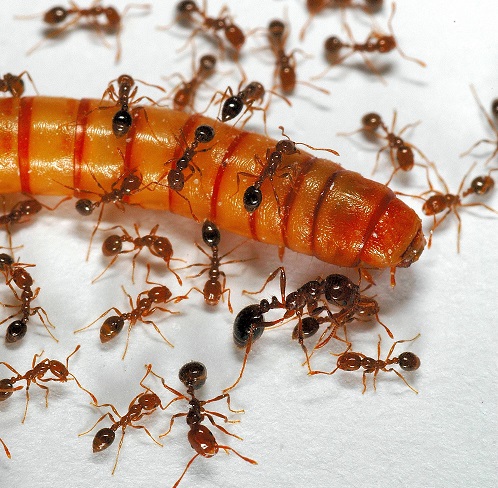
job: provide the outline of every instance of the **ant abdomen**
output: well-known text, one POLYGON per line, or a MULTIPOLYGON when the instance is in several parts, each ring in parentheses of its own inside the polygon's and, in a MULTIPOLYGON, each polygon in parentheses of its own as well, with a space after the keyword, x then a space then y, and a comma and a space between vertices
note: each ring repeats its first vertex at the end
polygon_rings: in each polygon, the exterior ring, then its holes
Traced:
POLYGON ((0 402, 3 401, 7 400, 13 393, 13 382, 9 379, 4 379, 0 380, 0 402), (6 390, 12 390, 10 391, 4 391, 6 390))
POLYGON ((47 11, 44 15, 44 22, 52 25, 57 24, 63 22, 67 18, 68 12, 65 8, 58 6, 47 11))
POLYGON ((217 226, 213 222, 206 220, 203 225, 202 230, 202 236, 204 241, 207 246, 212 247, 220 245, 221 236, 220 232, 217 226))
POLYGON ((359 286, 355 284, 344 275, 336 274, 330 274, 325 280, 324 287, 326 300, 331 303, 340 307, 350 307, 356 300, 359 295, 359 286))
POLYGON ((96 434, 93 440, 92 448, 94 453, 102 451, 106 449, 114 442, 115 436, 115 432, 110 428, 101 428, 96 434))
POLYGON ((211 431, 203 425, 198 425, 191 428, 188 433, 188 439, 191 446, 196 452, 204 457, 211 457, 217 454, 219 450, 219 448, 215 438, 211 431))
POLYGON ((401 369, 405 371, 412 371, 417 370, 420 366, 421 362, 418 356, 411 352, 404 352, 399 355, 398 359, 398 363, 401 369))
POLYGON ((110 256, 114 256, 118 254, 122 251, 122 241, 119 235, 111 235, 105 239, 102 245, 102 251, 104 255, 108 257, 110 256))
MULTIPOLYGON (((318 330, 320 325, 318 320, 314 317, 306 317, 302 319, 301 329, 303 337, 306 338, 313 336, 318 330)), ((293 340, 297 340, 299 337, 299 325, 296 325, 293 330, 292 337, 293 340)))
POLYGON ((124 324, 124 319, 119 316, 111 316, 106 319, 101 327, 100 332, 100 339, 103 344, 113 339, 116 335, 120 333, 123 328, 124 324))
POLYGON ((252 335, 251 341, 253 342, 259 338, 263 334, 265 327, 263 324, 264 319, 261 310, 260 305, 248 305, 239 312, 234 321, 233 332, 233 340, 238 347, 242 347, 246 346, 249 339, 252 335))
POLYGON ((207 379, 207 369, 205 365, 200 362, 196 361, 192 361, 182 366, 179 372, 179 378, 182 383, 188 388, 198 389, 202 387, 205 383, 207 379))
POLYGON ((75 207, 77 211, 80 215, 86 216, 90 215, 93 211, 94 210, 94 206, 91 200, 87 199, 80 199, 76 202, 75 207))
POLYGON ((112 122, 112 126, 113 132, 117 137, 121 137, 127 134, 131 126, 133 121, 130 113, 126 110, 119 110, 113 117, 112 122))
POLYGON ((22 339, 25 335, 27 331, 27 325, 24 321, 20 320, 14 320, 8 327, 6 333, 6 343, 13 343, 18 341, 22 339))

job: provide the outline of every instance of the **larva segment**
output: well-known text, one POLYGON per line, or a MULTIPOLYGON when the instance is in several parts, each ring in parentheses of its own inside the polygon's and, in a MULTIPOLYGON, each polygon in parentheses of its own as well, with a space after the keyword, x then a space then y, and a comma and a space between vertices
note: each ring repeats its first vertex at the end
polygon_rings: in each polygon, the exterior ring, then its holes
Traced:
POLYGON ((152 184, 167 174, 192 138, 196 127, 205 124, 212 126, 216 134, 212 143, 195 155, 194 160, 199 169, 187 180, 182 194, 188 199, 197 218, 211 220, 221 228, 268 243, 286 247, 341 266, 405 267, 417 260, 425 245, 419 217, 384 185, 366 179, 327 160, 316 158, 302 151, 285 157, 284 164, 292 167, 292 178, 275 177, 263 183, 264 204, 251 214, 245 210, 242 197, 251 177, 240 176, 237 188, 237 177, 241 172, 255 175, 255 179, 262 169, 255 159, 256 154, 263 161, 267 150, 275 147, 276 142, 261 135, 241 131, 197 114, 189 115, 163 108, 151 107, 135 109, 132 128, 124 139, 113 136, 111 119, 115 108, 99 109, 101 101, 40 97, 0 99, 0 193, 30 191, 37 194, 56 195, 72 194, 72 188, 100 193, 97 182, 107 189, 126 171, 135 170, 141 174, 146 189, 132 196, 129 201, 147 208, 168 210, 191 218, 191 211, 187 201, 166 187, 152 184))

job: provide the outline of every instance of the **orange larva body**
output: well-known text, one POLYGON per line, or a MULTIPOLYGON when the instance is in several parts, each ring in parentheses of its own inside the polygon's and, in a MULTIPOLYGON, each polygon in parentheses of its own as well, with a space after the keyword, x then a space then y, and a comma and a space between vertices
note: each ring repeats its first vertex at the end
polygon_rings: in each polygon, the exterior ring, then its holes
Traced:
MULTIPOLYGON (((182 193, 190 201, 193 212, 200 220, 209 219, 221 228, 261 241, 315 256, 324 261, 341 266, 405 267, 417 260, 425 244, 419 217, 386 186, 366 179, 357 173, 346 170, 339 165, 303 152, 286 157, 285 164, 295 167, 293 179, 276 178, 263 184, 264 205, 251 214, 246 211, 243 204, 244 185, 237 186, 238 172, 258 175, 261 170, 254 157, 257 153, 261 158, 268 149, 275 147, 275 141, 254 133, 245 132, 197 114, 190 115, 164 108, 146 107, 147 121, 143 110, 136 110, 133 124, 126 138, 117 139, 112 132, 112 118, 116 109, 98 110, 99 100, 38 97, 0 99, 0 193, 19 192, 47 195, 63 195, 72 193, 67 187, 100 192, 92 175, 104 188, 108 188, 124 172, 135 169, 142 174, 144 185, 159 180, 171 167, 170 161, 180 157, 184 149, 177 142, 183 132, 186 142, 191 141, 196 127, 202 124, 212 125, 216 134, 210 149, 195 155, 195 162, 202 173, 196 173, 188 180, 182 193), (273 195, 272 183, 279 197, 280 213, 273 195)), ((145 208, 169 210, 180 215, 192 217, 187 201, 166 187, 148 188, 130 197, 130 203, 138 203, 145 208)))

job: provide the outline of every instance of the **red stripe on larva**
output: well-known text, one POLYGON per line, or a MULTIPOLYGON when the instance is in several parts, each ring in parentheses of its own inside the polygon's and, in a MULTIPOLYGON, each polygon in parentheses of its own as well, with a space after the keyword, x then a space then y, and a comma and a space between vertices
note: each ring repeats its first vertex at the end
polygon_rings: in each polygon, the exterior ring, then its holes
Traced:
POLYGON ((216 176, 213 185, 213 189, 211 197, 211 201, 210 220, 216 223, 217 208, 219 193, 220 185, 227 165, 230 159, 241 142, 248 134, 247 132, 243 131, 238 134, 232 141, 225 152, 221 161, 221 163, 218 167, 216 176))
POLYGON ((314 208, 313 225, 311 232, 311 241, 310 245, 313 255, 316 255, 315 241, 316 237, 318 218, 319 213, 322 205, 326 197, 330 192, 335 180, 339 173, 346 171, 344 170, 338 170, 331 175, 327 180, 324 186, 321 191, 314 208))
POLYGON ((18 131, 18 160, 19 174, 22 192, 31 193, 30 180, 30 168, 29 147, 31 126, 33 102, 35 98, 31 97, 25 97, 20 100, 19 108, 18 131))
POLYGON ((90 110, 91 99, 81 99, 78 106, 76 122, 75 137, 73 157, 73 187, 79 190, 81 182, 82 170, 81 164, 83 159, 84 144, 87 129, 88 117, 90 110))
POLYGON ((311 157, 303 163, 300 171, 296 178, 294 179, 294 183, 285 198, 283 207, 282 226, 282 235, 285 247, 289 247, 287 237, 288 222, 292 207, 294 204, 296 196, 304 180, 307 173, 312 167, 314 162, 317 158, 313 156, 309 156, 311 157))
POLYGON ((259 240, 257 235, 256 226, 256 215, 258 212, 258 210, 256 210, 252 212, 248 212, 249 227, 250 229, 251 234, 251 238, 255 240, 259 240))
MULTIPOLYGON (((185 144, 187 144, 188 137, 192 131, 201 115, 199 114, 192 114, 185 122, 180 130, 180 138, 184 140, 185 144)), ((173 158, 173 162, 170 169, 176 169, 176 161, 180 158, 183 153, 185 148, 180 144, 178 144, 174 152, 173 158)), ((173 193, 176 191, 169 189, 168 195, 169 205, 169 210, 174 213, 173 206, 173 193)))

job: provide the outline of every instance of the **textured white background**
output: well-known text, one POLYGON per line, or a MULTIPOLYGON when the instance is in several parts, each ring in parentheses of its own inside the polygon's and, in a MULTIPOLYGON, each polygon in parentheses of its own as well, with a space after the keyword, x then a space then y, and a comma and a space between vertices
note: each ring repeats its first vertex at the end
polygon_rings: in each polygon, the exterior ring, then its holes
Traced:
MULTIPOLYGON (((496 487, 497 382, 496 378, 497 218, 481 208, 462 210, 461 254, 456 253, 456 222, 452 215, 436 234, 432 246, 412 268, 397 272, 398 285, 391 291, 387 272, 377 276, 378 286, 372 290, 381 305, 381 316, 399 340, 422 334, 409 348, 421 356, 421 370, 405 376, 421 394, 415 395, 393 374, 379 374, 377 389, 361 394, 361 373, 339 373, 331 377, 308 377, 301 365, 302 351, 290 338, 293 324, 265 333, 252 352, 244 380, 233 393, 233 406, 246 409, 241 422, 230 430, 245 438, 243 442, 217 434, 219 441, 260 462, 253 467, 233 455, 197 460, 181 486, 215 487, 333 486, 496 487)), ((496 73, 498 37, 495 21, 498 11, 495 0, 480 1, 478 7, 462 0, 448 1, 399 1, 393 27, 404 52, 428 62, 426 70, 393 54, 372 59, 385 69, 386 85, 364 68, 360 57, 353 57, 317 83, 331 91, 329 97, 301 85, 292 97, 292 109, 275 99, 268 116, 268 129, 275 138, 282 123, 292 139, 339 150, 341 165, 370 175, 377 148, 359 135, 347 139, 335 134, 356 129, 364 113, 376 110, 390 122, 393 109, 398 109, 398 127, 420 120, 421 124, 405 136, 436 163, 453 191, 475 159, 480 173, 489 147, 482 146, 473 157, 458 157, 475 141, 492 135, 468 87, 473 83, 487 109, 498 92, 496 73)), ((213 397, 236 378, 242 356, 232 345, 231 331, 233 317, 222 303, 217 309, 208 308, 197 295, 175 307, 183 314, 157 321, 176 348, 168 348, 154 332, 138 325, 132 332, 128 356, 121 362, 125 336, 104 347, 98 342, 98 326, 76 336, 72 331, 89 323, 110 306, 127 309, 121 284, 134 296, 145 288, 143 268, 139 269, 135 287, 130 283, 130 260, 123 256, 103 280, 92 286, 89 281, 107 264, 98 247, 104 234, 99 232, 89 262, 83 261, 94 220, 79 218, 71 201, 52 214, 45 212, 12 233, 22 262, 37 263, 31 273, 41 290, 36 303, 44 307, 57 327, 58 345, 34 319, 22 344, 0 347, 0 358, 24 373, 30 366, 33 355, 44 349, 48 357, 62 360, 80 343, 83 348, 71 359, 70 370, 103 402, 111 402, 124 414, 131 398, 141 391, 138 383, 148 362, 175 388, 182 388, 176 376, 181 365, 192 358, 206 363, 210 380, 199 394, 203 398, 213 397)), ((100 455, 91 454, 92 434, 77 438, 102 415, 73 384, 52 385, 49 408, 45 409, 42 391, 33 386, 27 422, 21 426, 25 395, 21 391, 0 405, 0 435, 12 451, 12 461, 0 456, 1 487, 172 486, 193 454, 186 438, 187 426, 181 420, 160 449, 142 431, 128 429, 115 476, 110 476, 118 442, 100 455)), ((29 71, 42 95, 99 98, 110 80, 122 73, 173 88, 160 78, 176 71, 191 75, 190 49, 177 53, 190 31, 177 26, 166 32, 155 29, 172 21, 174 2, 152 2, 151 14, 132 13, 124 20, 122 63, 114 65, 114 55, 90 29, 80 28, 44 45, 29 57, 24 54, 43 36, 42 19, 14 20, 14 15, 38 13, 54 5, 48 0, 6 1, 1 2, 0 73, 29 71)), ((323 70, 322 40, 333 33, 342 36, 339 12, 329 11, 317 17, 302 45, 297 38, 307 12, 297 0, 258 2, 248 0, 227 2, 243 29, 261 26, 287 11, 293 29, 288 43, 315 56, 305 60, 297 53, 299 79, 306 80, 323 70)), ((136 221, 144 232, 160 222, 159 233, 171 237, 176 255, 191 263, 204 260, 192 243, 200 240, 200 229, 194 222, 167 213, 127 209, 125 215, 108 209, 103 228, 121 222, 131 230, 136 221)), ((234 253, 233 258, 258 257, 256 261, 225 268, 235 311, 254 301, 240 291, 257 288, 279 263, 275 248, 248 242, 234 253)), ((312 258, 287 251, 285 258, 289 291, 317 276, 339 271, 312 258)), ((269 52, 253 50, 266 42, 260 35, 249 40, 242 61, 248 77, 272 86, 272 58, 269 52)), ((380 327, 372 324, 349 330, 356 349, 374 356, 380 327)), ((395 180, 395 189, 418 194, 427 187, 422 171, 395 180)), ((236 70, 226 61, 210 83, 220 88, 238 85, 236 70)), ((368 33, 370 21, 356 12, 347 18, 359 41, 368 33)), ((169 415, 156 414, 146 422, 155 436, 166 430, 169 415)), ((384 155, 375 178, 385 182, 390 174, 390 164, 384 155)), ((221 247, 226 251, 242 239, 224 232, 221 247)), ((332 370, 335 360, 324 351, 320 354, 323 366, 332 370)), ((198 54, 213 50, 208 41, 198 39, 198 54)), ((206 86, 197 106, 203 108, 211 96, 206 86)), ((168 273, 164 281, 178 294, 181 290, 168 273)), ((210 0, 209 13, 217 13, 222 2, 210 0)), ((375 18, 384 27, 390 6, 375 18)), ((251 129, 262 130, 258 113, 251 122, 251 129)), ((494 194, 484 200, 498 208, 498 198, 494 194)), ((423 227, 428 231, 432 220, 425 218, 423 227)), ((421 202, 407 199, 419 211, 421 202)), ((184 291, 195 282, 185 279, 184 291)), ((383 352, 390 344, 384 335, 383 352)), ((275 284, 266 295, 278 292, 275 284)))

